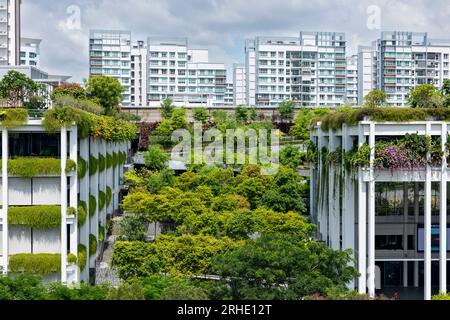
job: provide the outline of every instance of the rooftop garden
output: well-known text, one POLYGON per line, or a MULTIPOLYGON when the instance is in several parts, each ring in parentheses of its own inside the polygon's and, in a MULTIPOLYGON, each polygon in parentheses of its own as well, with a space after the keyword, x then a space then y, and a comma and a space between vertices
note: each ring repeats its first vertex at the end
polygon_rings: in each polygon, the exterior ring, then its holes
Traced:
POLYGON ((387 106, 387 94, 379 90, 372 90, 365 98, 364 107, 355 109, 348 107, 339 108, 334 113, 326 109, 320 112, 314 111, 311 117, 311 125, 315 127, 320 121, 321 129, 325 131, 342 129, 343 124, 353 126, 367 118, 376 122, 407 122, 432 120, 441 121, 450 121, 450 80, 445 80, 442 88, 439 92, 434 85, 419 85, 410 91, 407 108, 395 108, 387 106))
POLYGON ((85 88, 75 84, 64 84, 54 90, 51 96, 53 108, 48 109, 48 104, 45 100, 47 94, 40 85, 19 72, 11 71, 0 80, 0 98, 7 102, 8 108, 0 109, 0 125, 10 129, 25 124, 29 118, 38 109, 43 116, 43 125, 48 132, 53 133, 65 126, 77 125, 81 137, 86 138, 90 136, 112 142, 130 140, 134 139, 137 133, 137 126, 125 120, 126 116, 120 112, 119 104, 122 100, 123 89, 117 79, 106 77, 91 78, 85 88))

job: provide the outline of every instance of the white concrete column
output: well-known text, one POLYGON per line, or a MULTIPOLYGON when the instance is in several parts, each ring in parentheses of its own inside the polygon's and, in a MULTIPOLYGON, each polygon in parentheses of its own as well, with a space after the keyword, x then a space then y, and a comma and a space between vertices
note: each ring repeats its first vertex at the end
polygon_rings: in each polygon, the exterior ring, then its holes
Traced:
MULTIPOLYGON (((364 173, 362 168, 359 168, 358 199, 358 271, 360 275, 358 281, 358 290, 360 294, 367 294, 367 210, 367 185, 364 181, 364 173)), ((364 128, 361 124, 359 130, 359 148, 365 143, 364 128)))
POLYGON ((2 130, 2 214, 2 253, 3 253, 2 260, 3 274, 7 275, 8 271, 9 243, 9 237, 8 214, 9 199, 8 184, 9 180, 8 175, 8 169, 9 147, 8 131, 5 127, 2 130))
MULTIPOLYGON (((432 256, 431 243, 431 230, 432 226, 431 201, 432 194, 431 181, 431 169, 428 164, 426 169, 425 190, 425 200, 424 204, 425 208, 424 221, 425 246, 424 257, 424 296, 425 300, 431 300, 431 260, 432 256)), ((431 129, 431 125, 428 123, 426 126, 426 135, 429 136, 431 129)), ((426 158, 430 159, 430 154, 428 154, 426 158)))
POLYGON ((375 150, 375 123, 371 122, 370 124, 370 128, 369 145, 371 149, 370 156, 370 178, 368 194, 368 289, 370 298, 375 298, 375 232, 375 183, 374 172, 375 150))
MULTIPOLYGON (((347 174, 344 161, 343 163, 344 181, 343 191, 342 226, 342 249, 345 250, 349 249, 353 250, 353 258, 356 259, 355 230, 355 192, 354 181, 351 174, 347 174)), ((342 130, 343 134, 342 139, 342 144, 344 153, 351 151, 353 147, 351 138, 348 132, 348 127, 345 123, 342 130)), ((355 290, 355 281, 353 280, 347 285, 350 290, 355 290)), ((350 265, 355 266, 352 262, 350 265)))
MULTIPOLYGON (((69 151, 70 159, 78 165, 78 130, 76 126, 71 128, 69 135, 69 142, 70 140, 69 151)), ((77 171, 71 173, 70 182, 70 189, 69 198, 70 206, 76 210, 78 205, 78 182, 77 171)), ((78 229, 77 216, 70 226, 70 253, 77 256, 78 252, 78 229)), ((80 278, 79 275, 78 268, 75 268, 75 272, 74 272, 68 276, 68 282, 78 283, 80 278)))
POLYGON ((61 225, 61 282, 66 284, 67 280, 67 191, 68 187, 67 180, 66 168, 68 148, 67 145, 67 128, 62 126, 61 131, 61 218, 62 216, 61 225))
MULTIPOLYGON (((97 172, 90 177, 90 184, 89 182, 90 190, 90 196, 92 196, 96 199, 97 203, 95 212, 92 218, 89 215, 89 211, 88 212, 90 223, 90 228, 89 233, 93 235, 98 239, 98 231, 99 213, 98 202, 99 180, 99 171, 97 168, 97 172)), ((99 158, 99 140, 91 137, 90 140, 90 154, 98 160, 99 158)), ((87 246, 88 256, 88 267, 94 268, 95 266, 96 253, 89 252, 89 241, 87 246)), ((87 202, 89 210, 89 200, 87 202)))
MULTIPOLYGON (((90 178, 88 167, 87 167, 86 174, 79 182, 80 197, 80 201, 84 201, 86 203, 87 215, 85 224, 80 227, 79 236, 80 240, 79 242, 87 248, 89 243, 89 238, 90 222, 88 206, 89 206, 89 200, 90 188, 89 184, 90 178)), ((86 161, 87 166, 89 162, 89 138, 80 140, 80 157, 86 161)), ((89 278, 89 263, 87 258, 85 269, 81 272, 80 279, 88 284, 89 278)))
POLYGON ((447 160, 445 155, 447 140, 448 130, 447 123, 443 123, 442 126, 442 136, 441 134, 442 150, 444 155, 442 158, 441 176, 440 191, 440 256, 440 292, 445 293, 447 292, 447 226, 447 160))
POLYGON ((414 261, 414 287, 417 288, 419 287, 419 261, 414 261))
POLYGON ((318 151, 320 155, 319 160, 319 166, 318 179, 319 183, 318 206, 318 214, 319 232, 322 240, 328 244, 327 238, 328 234, 326 233, 328 228, 327 223, 327 214, 328 208, 324 208, 322 204, 325 190, 321 190, 323 184, 321 183, 322 179, 329 179, 329 177, 323 177, 323 170, 324 172, 323 163, 323 157, 322 150, 325 145, 323 131, 319 129, 318 142, 318 151))
MULTIPOLYGON (((335 250, 340 250, 340 204, 339 197, 340 199, 339 181, 335 181, 335 171, 341 169, 336 166, 336 164, 331 162, 329 170, 328 207, 328 215, 329 227, 328 231, 330 242, 330 247, 335 250)), ((328 148, 329 152, 333 152, 337 150, 338 146, 334 132, 330 128, 329 133, 329 146, 328 148)))
POLYGON ((405 261, 403 263, 403 287, 406 288, 408 287, 408 263, 409 262, 405 261))

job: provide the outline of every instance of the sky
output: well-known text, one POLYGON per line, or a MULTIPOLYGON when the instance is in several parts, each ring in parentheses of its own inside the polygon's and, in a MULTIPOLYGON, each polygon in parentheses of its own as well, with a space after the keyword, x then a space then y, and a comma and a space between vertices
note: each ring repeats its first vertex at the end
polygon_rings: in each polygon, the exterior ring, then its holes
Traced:
POLYGON ((225 62, 229 71, 236 62, 243 63, 245 58, 245 39, 260 36, 298 36, 300 31, 337 31, 346 33, 349 55, 357 52, 358 45, 368 45, 379 36, 380 32, 393 30, 406 31, 427 32, 431 38, 450 38, 450 2, 445 0, 190 0, 22 0, 22 37, 42 38, 41 51, 41 69, 56 74, 71 75, 74 81, 81 81, 88 76, 88 55, 89 29, 98 29, 128 30, 132 32, 132 40, 146 40, 148 36, 168 36, 187 37, 191 48, 205 48, 210 50, 210 62, 225 62))

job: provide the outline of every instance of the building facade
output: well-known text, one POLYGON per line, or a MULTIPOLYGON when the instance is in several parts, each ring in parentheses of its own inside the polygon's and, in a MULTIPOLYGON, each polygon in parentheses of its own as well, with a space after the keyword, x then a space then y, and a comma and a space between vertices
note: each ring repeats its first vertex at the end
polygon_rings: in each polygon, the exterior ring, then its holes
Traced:
POLYGON ((21 0, 1 0, 0 3, 0 65, 6 65, 15 66, 20 65, 20 37, 21 33, 20 12, 21 0))
POLYGON ((147 106, 147 47, 144 41, 138 41, 132 44, 131 55, 131 100, 130 102, 132 106, 143 107, 147 106))
POLYGON ((89 76, 108 76, 118 79, 124 88, 124 92, 122 105, 126 107, 131 104, 131 33, 128 31, 92 30, 90 32, 89 49, 90 54, 89 58, 90 66, 89 76))
POLYGON ((21 38, 20 61, 20 65, 39 67, 40 57, 40 45, 42 40, 40 39, 25 38, 21 38))
POLYGON ((149 106, 155 107, 160 105, 161 101, 167 98, 171 98, 176 106, 205 106, 212 107, 225 105, 226 85, 226 66, 222 63, 213 63, 209 61, 209 54, 208 50, 200 49, 189 49, 187 38, 148 38, 148 87, 147 89, 149 106))
POLYGON ((358 58, 357 54, 347 58, 347 67, 346 90, 346 104, 352 106, 358 105, 358 58))
POLYGON ((345 104, 346 86, 346 43, 345 34, 330 32, 301 32, 299 37, 259 37, 246 41, 247 104, 263 107, 274 107, 285 100, 294 100, 298 106, 339 106, 345 104))
POLYGON ((234 104, 235 106, 242 105, 250 105, 247 103, 246 96, 246 76, 245 65, 243 64, 234 64, 233 67, 233 98, 234 104))
POLYGON ((392 106, 403 106, 407 104, 409 93, 414 87, 424 84, 432 84, 438 89, 442 88, 443 81, 450 78, 449 72, 450 54, 450 40, 430 39, 427 33, 401 32, 382 32, 380 38, 372 43, 372 47, 360 47, 359 56, 364 56, 365 60, 362 61, 363 67, 359 70, 360 86, 364 87, 364 93, 361 93, 361 97, 367 92, 369 83, 373 84, 369 89, 379 89, 387 94, 387 103, 392 106), (369 71, 369 65, 376 69, 376 80, 373 79, 373 70, 369 71))
MULTIPOLYGON (((447 292, 448 278, 448 258, 447 253, 450 249, 448 238, 449 233, 448 221, 450 213, 448 206, 450 195, 448 191, 449 179, 447 152, 447 137, 450 132, 449 123, 437 121, 398 123, 386 122, 373 122, 367 119, 354 126, 343 125, 339 130, 322 130, 320 122, 312 131, 311 140, 319 151, 318 158, 311 171, 311 187, 312 219, 318 226, 318 237, 336 250, 344 250, 349 249, 353 251, 360 277, 350 284, 350 288, 357 288, 361 294, 368 293, 373 297, 378 293, 408 292, 418 295, 414 299, 423 297, 428 301, 434 293, 447 292), (403 139, 408 135, 417 135, 419 140, 429 137, 436 145, 436 150, 415 157, 422 163, 411 167, 398 167, 380 166, 377 154, 382 154, 381 148, 385 148, 399 139, 403 139), (353 153, 364 148, 371 154, 364 164, 351 167, 345 162, 345 155, 353 153), (337 161, 324 160, 331 153, 337 155, 337 161)), ((389 161, 400 161, 400 156, 391 156, 389 161)), ((400 152, 408 150, 405 144, 400 152)))
POLYGON ((111 216, 119 207, 119 193, 129 146, 128 142, 109 142, 93 137, 81 138, 76 126, 65 128, 56 133, 50 133, 45 130, 40 117, 36 116, 29 119, 26 124, 15 128, 2 128, 2 174, 1 195, 0 264, 3 274, 27 271, 27 262, 35 261, 36 265, 35 269, 41 271, 46 280, 67 283, 89 282, 90 271, 94 270, 106 233, 105 228, 111 216), (14 169, 19 161, 40 162, 59 167, 59 172, 37 171, 32 174, 18 173, 14 169), (27 219, 35 214, 49 216, 50 212, 58 218, 46 223, 36 223, 37 219, 27 219), (102 159, 114 159, 102 169, 92 163, 102 159), (44 270, 36 258, 45 259, 52 268, 44 270))

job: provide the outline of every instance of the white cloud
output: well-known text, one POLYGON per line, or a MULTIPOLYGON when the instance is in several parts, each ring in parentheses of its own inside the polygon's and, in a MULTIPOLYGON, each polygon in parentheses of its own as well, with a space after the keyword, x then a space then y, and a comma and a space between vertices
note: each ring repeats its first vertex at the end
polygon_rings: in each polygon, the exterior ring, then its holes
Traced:
POLYGON ((41 0, 37 1, 23 0, 22 34, 26 36, 42 38, 42 67, 52 72, 73 75, 75 80, 79 81, 88 76, 88 39, 89 29, 94 28, 131 30, 134 39, 145 39, 149 36, 187 36, 192 45, 211 49, 210 58, 216 62, 244 62, 244 38, 260 35, 296 36, 301 30, 310 31, 337 31, 346 32, 349 45, 349 53, 355 53, 357 45, 367 45, 377 37, 381 30, 369 30, 366 23, 368 18, 366 12, 368 6, 377 5, 381 10, 382 30, 405 30, 429 32, 431 37, 442 38, 450 38, 448 30, 448 18, 450 7, 447 0, 311 0, 139 0, 41 0), (66 10, 71 5, 78 5, 81 10, 81 30, 72 30, 67 28, 66 21, 68 17, 66 10))

